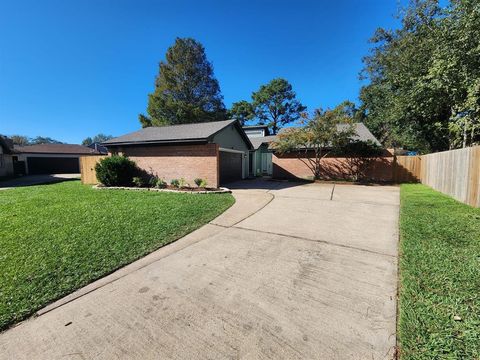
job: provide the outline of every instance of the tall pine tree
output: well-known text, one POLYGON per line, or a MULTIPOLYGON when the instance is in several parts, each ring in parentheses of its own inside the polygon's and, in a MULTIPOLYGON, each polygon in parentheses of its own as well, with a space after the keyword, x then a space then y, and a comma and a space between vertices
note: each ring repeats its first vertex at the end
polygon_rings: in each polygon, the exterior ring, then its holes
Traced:
POLYGON ((169 48, 166 54, 166 60, 160 62, 158 75, 155 82, 155 91, 149 95, 147 112, 148 116, 140 114, 139 119, 143 127, 168 125, 222 120, 226 119, 226 111, 218 82, 214 76, 212 64, 207 59, 204 47, 196 40, 189 38, 177 38, 174 45, 169 48))

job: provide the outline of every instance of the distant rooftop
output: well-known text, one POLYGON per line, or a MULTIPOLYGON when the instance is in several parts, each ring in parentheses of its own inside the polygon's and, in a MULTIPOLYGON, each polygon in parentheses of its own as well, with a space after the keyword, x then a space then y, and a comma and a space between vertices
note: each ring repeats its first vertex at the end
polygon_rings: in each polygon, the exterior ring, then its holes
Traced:
POLYGON ((250 140, 255 150, 257 150, 262 144, 266 143, 268 144, 276 140, 277 136, 275 135, 269 135, 271 136, 258 137, 250 138, 250 140))
MULTIPOLYGON (((378 140, 363 123, 354 123, 355 131, 356 135, 355 135, 351 138, 354 140, 367 141, 371 141, 377 145, 381 146, 381 144, 378 140)), ((345 127, 349 125, 345 124, 340 124, 336 126, 338 127, 336 128, 340 130, 345 127)), ((283 128, 278 132, 280 133, 293 128, 289 127, 291 128, 283 128)))
POLYGON ((95 150, 85 146, 74 144, 39 144, 35 145, 20 146, 14 145, 14 150, 19 153, 31 153, 54 154, 69 154, 82 155, 99 154, 99 152, 95 150))

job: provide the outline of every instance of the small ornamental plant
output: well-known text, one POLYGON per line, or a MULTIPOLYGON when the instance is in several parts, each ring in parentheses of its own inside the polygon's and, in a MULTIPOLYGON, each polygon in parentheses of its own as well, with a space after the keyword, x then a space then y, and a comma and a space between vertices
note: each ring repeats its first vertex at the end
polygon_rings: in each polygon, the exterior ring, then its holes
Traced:
POLYGON ((161 178, 157 178, 156 181, 155 187, 161 189, 165 188, 167 185, 166 181, 161 178))
POLYGON ((132 179, 132 183, 137 187, 143 187, 145 186, 145 182, 143 178, 139 177, 133 177, 132 179))
POLYGON ((197 187, 202 188, 206 188, 207 184, 207 181, 204 179, 200 178, 196 178, 194 181, 197 186, 197 187))
POLYGON ((176 188, 179 188, 180 186, 180 181, 177 179, 172 179, 170 183, 170 185, 176 188))
POLYGON ((181 178, 179 181, 179 187, 183 188, 184 187, 188 186, 188 184, 184 178, 181 178))

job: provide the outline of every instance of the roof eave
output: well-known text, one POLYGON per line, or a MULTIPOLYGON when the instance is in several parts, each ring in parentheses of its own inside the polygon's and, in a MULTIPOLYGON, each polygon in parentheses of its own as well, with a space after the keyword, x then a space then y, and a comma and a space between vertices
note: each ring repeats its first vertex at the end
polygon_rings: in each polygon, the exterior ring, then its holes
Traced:
POLYGON ((101 143, 101 146, 102 145, 108 148, 109 147, 121 146, 144 145, 159 145, 166 144, 183 143, 181 144, 190 143, 204 143, 208 142, 208 138, 197 138, 195 139, 184 139, 162 140, 140 141, 129 141, 109 143, 101 143))

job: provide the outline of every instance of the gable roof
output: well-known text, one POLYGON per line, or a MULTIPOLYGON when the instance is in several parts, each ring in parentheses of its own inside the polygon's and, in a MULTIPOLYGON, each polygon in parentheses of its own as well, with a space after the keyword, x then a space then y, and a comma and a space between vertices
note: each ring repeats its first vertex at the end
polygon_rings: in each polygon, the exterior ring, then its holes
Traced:
MULTIPOLYGON (((377 145, 382 147, 382 145, 379 141, 370 131, 363 123, 354 123, 356 135, 351 138, 354 140, 367 141, 371 141, 377 145)), ((347 126, 346 124, 338 124, 337 129, 341 130, 347 126)))
POLYGON ((88 145, 86 146, 97 151, 101 154, 108 154, 108 151, 106 147, 100 143, 99 142, 95 142, 88 145))
MULTIPOLYGON (((363 123, 354 123, 355 131, 356 135, 352 136, 353 141, 354 140, 365 141, 371 141, 377 145, 382 147, 382 145, 378 140, 363 123)), ((338 124, 337 127, 338 130, 342 130, 348 126, 347 124, 338 124)), ((278 132, 281 133, 288 130, 290 128, 283 128, 278 132)))
POLYGON ((250 140, 255 150, 257 150, 261 145, 265 143, 269 143, 275 141, 277 137, 276 135, 268 135, 270 136, 258 137, 250 138, 250 140))
POLYGON ((154 144, 188 142, 207 142, 213 138, 213 136, 228 126, 233 124, 238 130, 246 143, 251 147, 250 141, 237 120, 227 120, 223 121, 196 123, 144 128, 138 131, 105 141, 101 144, 107 146, 145 144, 154 144))
POLYGON ((82 155, 101 154, 95 150, 85 146, 74 144, 36 144, 38 145, 16 146, 14 147, 15 151, 19 153, 30 153, 53 154, 67 154, 82 155))
POLYGON ((248 136, 253 131, 263 130, 265 135, 266 136, 270 135, 270 131, 268 125, 260 125, 256 124, 258 125, 246 125, 242 126, 242 127, 247 134, 248 136))

